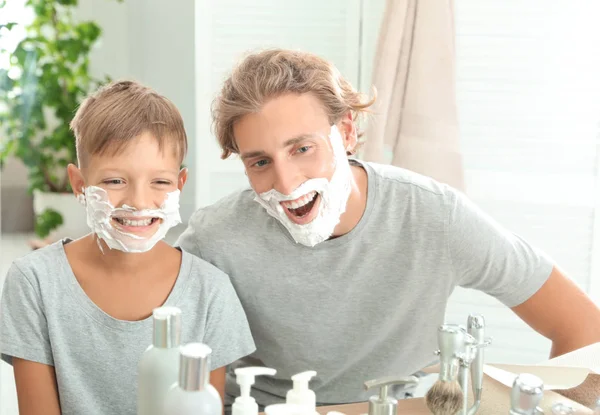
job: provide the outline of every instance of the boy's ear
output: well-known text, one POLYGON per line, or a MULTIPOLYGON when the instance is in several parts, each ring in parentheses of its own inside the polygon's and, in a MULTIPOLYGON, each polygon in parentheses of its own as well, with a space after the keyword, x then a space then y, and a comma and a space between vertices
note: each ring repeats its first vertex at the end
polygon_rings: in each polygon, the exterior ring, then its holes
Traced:
POLYGON ((178 189, 181 191, 183 188, 187 180, 188 176, 188 169, 186 168, 182 168, 179 173, 178 182, 178 189))
POLYGON ((85 186, 85 181, 83 175, 81 171, 78 167, 73 164, 69 164, 67 167, 67 171, 70 183, 74 193, 77 197, 82 194, 82 190, 85 186))

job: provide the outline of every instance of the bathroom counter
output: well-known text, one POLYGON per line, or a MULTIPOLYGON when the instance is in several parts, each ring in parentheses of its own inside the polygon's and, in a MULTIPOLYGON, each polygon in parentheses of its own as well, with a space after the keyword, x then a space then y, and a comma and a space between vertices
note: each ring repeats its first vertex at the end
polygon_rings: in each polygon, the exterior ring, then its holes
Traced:
MULTIPOLYGON (((546 414, 552 413, 551 408, 554 404, 559 403, 567 404, 573 407, 575 415, 592 415, 591 408, 600 393, 600 375, 589 375, 584 383, 573 389, 562 391, 545 391, 540 406, 546 414)), ((491 378, 484 376, 484 384, 483 399, 477 415, 489 415, 508 414, 510 407, 510 389, 491 378)), ((397 415, 430 415, 424 397, 398 400, 397 409, 397 415)), ((335 411, 347 415, 360 415, 368 413, 368 402, 317 407, 317 412, 321 415, 325 415, 329 412, 335 411)), ((470 404, 472 404, 472 396, 469 397, 470 404)))
MULTIPOLYGON (((368 413, 368 403, 364 402, 362 403, 328 406, 317 407, 317 412, 322 415, 325 415, 329 412, 335 411, 340 412, 346 415, 359 415, 368 413)), ((423 414, 424 415, 430 414, 426 406, 424 398, 413 398, 409 399, 398 400, 398 415, 406 414, 417 415, 423 414)))

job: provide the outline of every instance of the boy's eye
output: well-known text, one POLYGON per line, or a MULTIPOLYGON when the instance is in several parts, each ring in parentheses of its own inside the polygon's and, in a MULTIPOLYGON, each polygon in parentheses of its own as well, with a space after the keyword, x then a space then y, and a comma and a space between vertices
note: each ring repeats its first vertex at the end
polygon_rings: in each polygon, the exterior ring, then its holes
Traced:
POLYGON ((109 179, 111 180, 107 180, 103 181, 104 184, 111 185, 118 185, 123 184, 123 181, 120 179, 109 179))
POLYGON ((155 181, 156 184, 163 185, 170 185, 171 183, 170 181, 166 180, 159 180, 155 181))

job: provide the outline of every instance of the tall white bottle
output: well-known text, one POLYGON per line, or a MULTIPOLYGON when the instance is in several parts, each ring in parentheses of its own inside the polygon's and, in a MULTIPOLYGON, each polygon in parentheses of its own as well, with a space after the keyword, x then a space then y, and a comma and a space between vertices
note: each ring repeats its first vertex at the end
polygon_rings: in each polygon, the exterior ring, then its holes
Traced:
POLYGON ((164 399, 171 386, 177 381, 179 373, 179 349, 181 338, 181 309, 174 307, 160 307, 153 310, 153 338, 152 343, 143 354, 138 364, 137 415, 162 415, 161 409, 164 405, 164 399))
POLYGON ((163 415, 222 415, 223 405, 220 396, 216 389, 209 383, 210 379, 209 357, 212 351, 207 345, 200 343, 192 343, 184 345, 180 349, 180 367, 179 380, 172 386, 167 395, 163 415))

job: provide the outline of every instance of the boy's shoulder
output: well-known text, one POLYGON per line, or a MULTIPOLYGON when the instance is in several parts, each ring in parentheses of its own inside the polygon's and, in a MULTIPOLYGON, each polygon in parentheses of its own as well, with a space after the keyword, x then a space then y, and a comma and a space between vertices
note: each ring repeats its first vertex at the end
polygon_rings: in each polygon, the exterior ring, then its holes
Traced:
POLYGON ((52 275, 55 272, 64 272, 65 265, 68 265, 63 245, 65 241, 60 240, 46 246, 32 251, 14 260, 11 269, 24 275, 29 278, 38 278, 42 276, 52 275))

